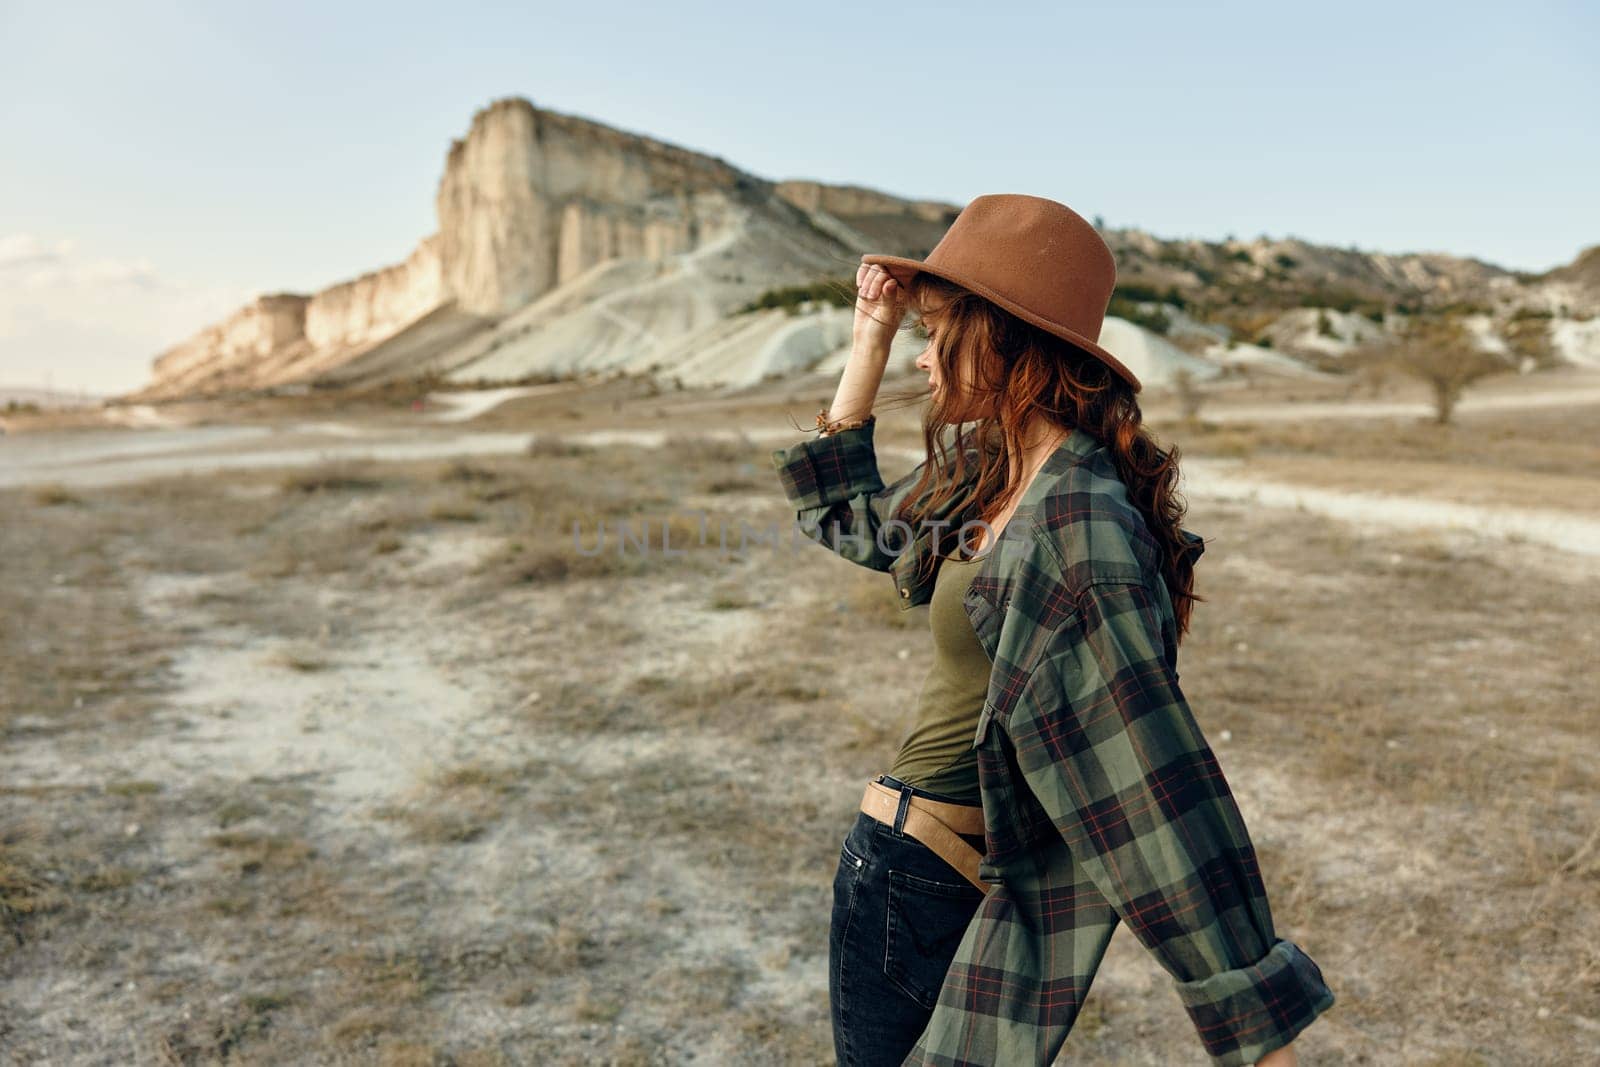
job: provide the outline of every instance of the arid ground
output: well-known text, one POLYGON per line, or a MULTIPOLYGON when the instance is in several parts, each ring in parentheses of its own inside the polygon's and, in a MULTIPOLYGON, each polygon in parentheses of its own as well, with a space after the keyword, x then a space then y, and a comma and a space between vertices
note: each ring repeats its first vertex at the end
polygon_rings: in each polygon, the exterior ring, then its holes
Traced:
MULTIPOLYGON (((901 613, 890 581, 793 538, 738 541, 789 526, 768 450, 801 439, 832 382, 721 397, 648 393, 626 382, 505 395, 493 408, 459 396, 317 399, 148 410, 126 428, 14 425, 0 452, 0 1062, 99 1064, 829 1064, 826 954, 831 875, 866 778, 890 765, 930 656, 925 609, 901 613), (619 552, 619 523, 651 540, 619 552)), ((1180 652, 1184 689, 1224 768, 1258 847, 1278 929, 1315 957, 1339 1000, 1297 1043, 1303 1064, 1572 1064, 1592 1060, 1600 1034, 1600 375, 1571 373, 1484 385, 1447 428, 1426 424, 1417 391, 1354 397, 1328 387, 1280 386, 1212 397, 1194 424, 1158 395, 1146 404, 1153 430, 1192 459, 1187 526, 1208 538, 1193 629, 1180 652)), ((1167 974, 1121 929, 1061 1059, 1079 1065, 1205 1064, 1167 974)), ((920 439, 915 405, 880 409, 885 479, 909 470, 920 439)))

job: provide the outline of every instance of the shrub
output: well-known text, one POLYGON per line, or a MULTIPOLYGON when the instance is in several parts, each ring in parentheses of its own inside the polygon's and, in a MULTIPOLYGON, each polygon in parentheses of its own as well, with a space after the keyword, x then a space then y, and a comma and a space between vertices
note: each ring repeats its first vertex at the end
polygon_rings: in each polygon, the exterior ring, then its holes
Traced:
POLYGON ((844 307, 854 307, 856 292, 853 280, 835 278, 819 280, 805 285, 787 286, 766 290, 753 300, 737 310, 734 314, 745 314, 775 308, 782 308, 791 315, 797 313, 801 306, 809 301, 844 307))
POLYGON ((1424 382, 1433 392, 1436 424, 1449 424, 1456 405, 1466 388, 1480 379, 1513 369, 1504 358, 1478 348, 1459 315, 1414 316, 1394 337, 1355 349, 1344 360, 1352 369, 1374 368, 1390 369, 1424 382))
POLYGON ((1155 286, 1136 283, 1118 283, 1114 289, 1113 300, 1120 298, 1130 303, 1153 302, 1161 302, 1165 296, 1155 286))
POLYGON ((1143 310, 1141 305, 1114 295, 1107 309, 1107 314, 1127 320, 1159 334, 1166 334, 1171 326, 1171 318, 1158 308, 1150 311, 1143 310))

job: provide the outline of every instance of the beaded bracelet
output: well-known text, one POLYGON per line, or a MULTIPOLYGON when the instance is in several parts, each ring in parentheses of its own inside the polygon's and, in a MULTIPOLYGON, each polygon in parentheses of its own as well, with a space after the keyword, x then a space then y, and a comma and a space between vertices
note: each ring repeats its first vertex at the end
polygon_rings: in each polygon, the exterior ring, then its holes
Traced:
POLYGON ((849 420, 830 420, 828 408, 822 408, 816 415, 816 428, 819 434, 825 436, 844 430, 863 427, 873 416, 849 420))

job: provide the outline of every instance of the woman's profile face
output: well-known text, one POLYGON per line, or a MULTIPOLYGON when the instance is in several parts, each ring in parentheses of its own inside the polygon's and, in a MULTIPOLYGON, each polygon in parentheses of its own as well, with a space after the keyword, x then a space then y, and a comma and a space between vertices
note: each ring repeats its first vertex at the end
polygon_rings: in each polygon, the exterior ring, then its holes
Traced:
POLYGON ((919 319, 916 326, 917 334, 925 339, 925 347, 915 360, 915 365, 929 375, 929 391, 936 393, 941 383, 940 370, 938 366, 937 352, 932 331, 925 319, 919 319))
MULTIPOLYGON (((919 318, 916 329, 927 338, 925 349, 916 357, 915 365, 928 375, 930 394, 935 401, 945 400, 945 389, 957 388, 957 407, 965 407, 961 402, 964 393, 971 391, 961 389, 961 380, 970 380, 971 374, 956 373, 957 382, 947 378, 941 361, 939 345, 941 338, 939 325, 924 318, 919 318)), ((970 417, 964 412, 956 421, 965 421, 970 417)))

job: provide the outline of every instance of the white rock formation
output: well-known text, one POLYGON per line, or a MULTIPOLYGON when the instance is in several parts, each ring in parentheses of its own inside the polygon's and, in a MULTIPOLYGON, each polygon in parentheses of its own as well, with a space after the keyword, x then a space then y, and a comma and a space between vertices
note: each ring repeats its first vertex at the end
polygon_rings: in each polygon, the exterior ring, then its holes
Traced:
POLYGON ((1166 386, 1172 384, 1179 369, 1187 369, 1198 382, 1219 376, 1221 369, 1212 363, 1189 354, 1159 335, 1119 317, 1109 316, 1104 321, 1097 342, 1131 370, 1145 388, 1166 386))
POLYGON ((153 364, 155 385, 139 392, 135 397, 179 395, 227 382, 265 358, 304 343, 307 297, 294 294, 262 295, 232 315, 159 356, 153 364))
MULTIPOLYGON (((438 229, 401 262, 311 295, 268 294, 156 358, 152 384, 123 399, 144 401, 211 392, 380 382, 427 372, 457 383, 502 384, 553 374, 624 371, 734 388, 780 374, 836 371, 848 346, 848 311, 820 310, 791 319, 779 312, 738 313, 765 291, 853 278, 862 251, 921 256, 934 246, 960 210, 956 204, 905 200, 871 189, 801 180, 767 182, 716 157, 543 108, 519 98, 498 101, 476 113, 465 136, 451 143, 435 198, 438 229)), ((1318 292, 1342 306, 1386 308, 1415 298, 1495 307, 1499 322, 1523 305, 1549 304, 1557 350, 1579 362, 1596 359, 1594 333, 1577 320, 1600 302, 1600 246, 1566 267, 1534 279, 1460 256, 1371 254, 1290 240, 1164 241, 1136 230, 1107 231, 1130 299, 1159 301, 1175 287, 1197 308, 1262 287, 1277 300, 1318 292)), ((1340 354, 1384 332, 1364 315, 1301 307, 1284 313, 1265 332, 1276 353, 1303 358, 1340 354), (1317 329, 1324 314, 1332 336, 1317 329)), ((1222 368, 1122 319, 1110 318, 1102 341, 1150 385, 1165 385, 1180 367, 1206 379, 1222 368)), ((1199 343, 1222 342, 1224 330, 1173 310, 1172 335, 1199 343)), ((1289 370, 1279 359, 1233 348, 1214 348, 1222 361, 1289 370)), ((898 344, 892 357, 907 368, 921 345, 898 344)))
POLYGON ((1302 379, 1329 379, 1337 377, 1334 373, 1319 370, 1294 357, 1268 347, 1241 343, 1217 345, 1205 350, 1204 355, 1210 361, 1224 368, 1232 368, 1302 379))
POLYGON ((1585 366, 1600 367, 1600 318, 1581 320, 1567 318, 1553 320, 1551 324, 1551 336, 1552 346, 1559 355, 1569 362, 1585 366))
POLYGON ((1330 308, 1303 307, 1287 310, 1262 332, 1276 350, 1295 355, 1312 355, 1341 356, 1362 344, 1377 341, 1386 336, 1384 327, 1363 315, 1330 308), (1331 333, 1322 333, 1321 324, 1325 320, 1331 333))
POLYGON ((907 202, 868 190, 758 180, 718 158, 534 106, 525 99, 506 99, 477 112, 467 135, 451 144, 436 199, 439 228, 405 261, 309 296, 266 296, 157 358, 152 384, 127 398, 141 400, 323 380, 350 380, 406 373, 402 360, 467 381, 508 380, 535 373, 617 368, 640 370, 688 360, 683 376, 697 381, 709 366, 729 367, 727 381, 743 381, 777 367, 825 355, 828 343, 793 340, 745 354, 751 365, 733 370, 734 359, 701 354, 685 344, 770 287, 851 275, 860 253, 846 239, 884 248, 852 225, 853 211, 890 228, 911 247, 930 247, 956 210, 950 205, 907 202), (804 205, 824 205, 835 213, 824 226, 804 205))
POLYGON ((628 258, 659 260, 715 240, 730 223, 727 199, 719 194, 737 185, 743 175, 722 160, 569 116, 540 110, 524 99, 507 99, 477 113, 467 137, 452 143, 436 201, 446 285, 463 311, 494 315, 509 313, 604 261, 628 258))
POLYGON ((330 288, 312 296, 306 308, 305 337, 313 348, 338 350, 364 346, 393 335, 396 331, 447 301, 436 236, 424 240, 406 261, 330 288))

